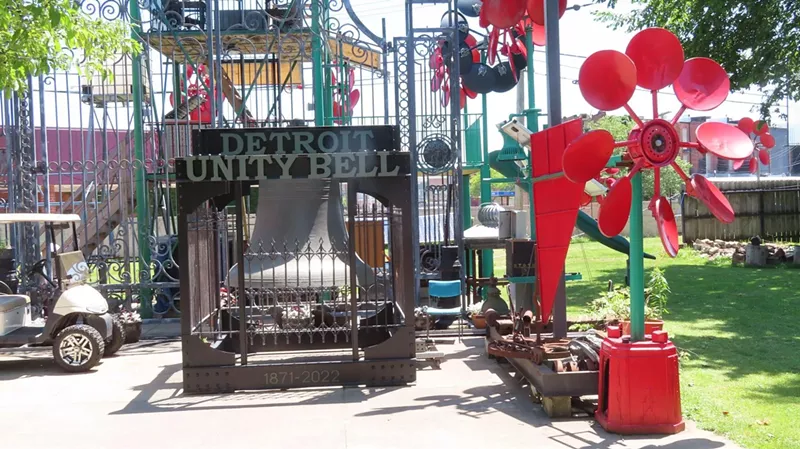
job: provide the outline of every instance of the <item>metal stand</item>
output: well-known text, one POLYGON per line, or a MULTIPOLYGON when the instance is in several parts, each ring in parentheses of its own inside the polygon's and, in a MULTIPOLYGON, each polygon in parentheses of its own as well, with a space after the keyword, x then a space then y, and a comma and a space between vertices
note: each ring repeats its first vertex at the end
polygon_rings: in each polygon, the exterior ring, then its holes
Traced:
MULTIPOLYGON (((244 250, 242 194, 261 177, 277 185, 320 175, 313 165, 322 155, 294 156, 290 176, 298 179, 285 180, 278 164, 247 168, 251 156, 219 156, 212 153, 221 150, 221 133, 275 133, 300 135, 332 133, 311 128, 204 130, 200 134, 199 155, 175 160, 179 210, 179 243, 181 275, 181 326, 185 393, 229 392, 237 390, 342 385, 390 386, 407 384, 416 381, 415 337, 413 324, 415 272, 413 262, 411 175, 410 153, 382 151, 384 166, 395 169, 379 174, 381 162, 375 160, 361 171, 329 165, 327 175, 334 179, 318 182, 328 186, 315 204, 313 227, 305 228, 302 235, 348 242, 328 249, 316 249, 313 242, 297 247, 286 241, 271 243, 256 240, 259 227, 244 250), (370 268, 356 255, 356 192, 379 200, 383 218, 388 222, 390 259, 384 267, 370 268), (349 239, 340 223, 342 207, 338 191, 340 179, 347 181, 349 239), (236 242, 235 268, 221 255, 220 242, 227 242, 231 231, 236 242), (303 265, 297 261, 318 261, 320 274, 312 268, 296 274, 303 265), (225 212, 229 204, 236 206, 233 226, 225 212), (215 161, 237 168, 227 171, 215 171, 215 161), (285 280, 293 272, 296 279, 285 280), (310 310, 304 318, 300 312, 310 310)), ((395 128, 383 126, 370 129, 371 134, 384 136, 366 144, 371 148, 395 148, 395 128)), ((363 132, 363 128, 337 127, 343 133, 363 132)), ((266 203, 259 208, 259 213, 277 213, 266 203)), ((361 153, 336 152, 358 161, 361 153)), ((284 235, 295 228, 284 229, 280 220, 275 224, 284 235)), ((384 252, 384 238, 377 243, 384 252)), ((281 157, 272 149, 273 158, 281 157)))

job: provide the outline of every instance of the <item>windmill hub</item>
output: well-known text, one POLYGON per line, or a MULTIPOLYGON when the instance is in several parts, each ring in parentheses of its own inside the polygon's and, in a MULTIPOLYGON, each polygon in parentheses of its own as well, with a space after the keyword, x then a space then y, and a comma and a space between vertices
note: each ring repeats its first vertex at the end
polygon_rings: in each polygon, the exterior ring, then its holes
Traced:
MULTIPOLYGON (((651 166, 660 167, 668 165, 674 161, 678 156, 680 147, 678 134, 672 125, 665 120, 660 119, 656 119, 646 123, 643 130, 634 130, 631 134, 631 140, 638 140, 641 153, 637 156, 643 157, 651 166)), ((632 154, 637 152, 632 147, 632 154)))

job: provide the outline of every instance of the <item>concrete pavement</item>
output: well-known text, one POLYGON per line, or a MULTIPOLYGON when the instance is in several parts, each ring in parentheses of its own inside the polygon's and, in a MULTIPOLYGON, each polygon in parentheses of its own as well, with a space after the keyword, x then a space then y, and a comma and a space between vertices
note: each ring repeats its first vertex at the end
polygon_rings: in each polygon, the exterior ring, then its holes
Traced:
POLYGON ((31 350, 10 354, 0 353, 0 422, 3 430, 0 449, 62 449, 191 448, 358 449, 387 449, 404 448, 425 449, 490 447, 552 449, 692 449, 737 448, 729 442, 688 424, 685 433, 665 438, 627 438, 606 433, 590 419, 552 421, 529 398, 526 390, 511 379, 504 367, 486 359, 481 338, 467 338, 464 343, 451 342, 438 347, 448 353, 440 371, 427 367, 419 371, 417 385, 401 388, 330 388, 198 396, 182 396, 180 343, 172 341, 146 341, 124 347, 117 356, 107 359, 89 374, 61 374, 49 357, 49 351, 31 350))

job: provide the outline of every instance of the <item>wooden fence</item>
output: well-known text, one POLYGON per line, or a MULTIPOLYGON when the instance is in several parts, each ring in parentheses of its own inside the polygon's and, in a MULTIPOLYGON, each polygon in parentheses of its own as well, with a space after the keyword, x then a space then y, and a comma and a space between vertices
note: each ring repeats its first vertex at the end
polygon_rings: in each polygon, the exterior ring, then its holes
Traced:
POLYGON ((735 221, 726 225, 715 219, 703 203, 685 194, 682 205, 682 231, 684 242, 691 242, 698 239, 745 240, 757 235, 768 240, 800 241, 800 178, 778 178, 780 179, 742 180, 715 180, 714 184, 720 188, 731 203, 736 215, 735 221))

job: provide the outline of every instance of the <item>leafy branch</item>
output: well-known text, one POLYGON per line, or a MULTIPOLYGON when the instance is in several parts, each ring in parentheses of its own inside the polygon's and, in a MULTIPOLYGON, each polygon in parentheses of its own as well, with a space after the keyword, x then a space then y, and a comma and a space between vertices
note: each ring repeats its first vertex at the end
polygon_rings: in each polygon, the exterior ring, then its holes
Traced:
POLYGON ((28 88, 27 77, 49 74, 56 70, 66 70, 76 66, 79 73, 87 77, 99 74, 104 80, 114 75, 107 64, 127 54, 137 54, 141 49, 140 44, 131 37, 131 26, 122 20, 110 21, 92 17, 81 10, 78 4, 69 0, 0 0, 0 91, 22 93, 28 88))

